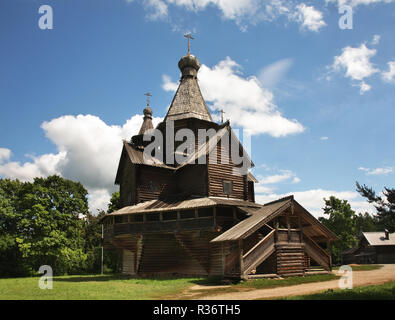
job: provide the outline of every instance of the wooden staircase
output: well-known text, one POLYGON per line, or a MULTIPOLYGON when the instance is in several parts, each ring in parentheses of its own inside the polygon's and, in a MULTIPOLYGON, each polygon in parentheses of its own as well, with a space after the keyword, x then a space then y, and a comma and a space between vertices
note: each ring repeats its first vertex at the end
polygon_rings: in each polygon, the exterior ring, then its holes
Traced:
POLYGON ((310 238, 304 234, 303 237, 305 244, 305 250, 306 254, 320 265, 323 269, 327 271, 331 271, 331 259, 330 255, 317 244, 310 238))
POLYGON ((210 258, 209 253, 208 247, 209 249, 209 240, 203 237, 200 237, 199 232, 180 232, 175 234, 175 236, 179 243, 182 248, 203 267, 209 273, 210 258))
POLYGON ((275 230, 273 230, 261 240, 242 257, 244 267, 242 273, 243 275, 247 275, 264 261, 273 253, 275 252, 275 242, 274 240, 275 230))

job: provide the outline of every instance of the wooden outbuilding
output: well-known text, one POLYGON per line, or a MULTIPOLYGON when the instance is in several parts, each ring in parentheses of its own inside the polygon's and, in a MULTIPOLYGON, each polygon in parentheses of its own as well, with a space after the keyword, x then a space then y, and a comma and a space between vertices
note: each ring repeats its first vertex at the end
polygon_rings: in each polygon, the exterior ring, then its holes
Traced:
POLYGON ((395 233, 391 233, 386 230, 382 232, 360 232, 358 246, 355 248, 350 249, 342 253, 343 263, 346 264, 354 263, 359 264, 378 264, 395 263, 395 233))
MULTIPOLYGON (((245 278, 254 275, 303 275, 310 270, 310 265, 315 264, 327 271, 331 271, 330 243, 338 238, 314 217, 291 196, 264 204, 255 203, 254 184, 258 182, 248 170, 254 165, 227 121, 219 124, 213 121, 200 90, 197 79, 200 63, 192 54, 186 54, 178 64, 182 74, 178 89, 163 122, 155 128, 163 134, 164 140, 172 142, 175 150, 185 142, 175 138, 169 128, 173 128, 176 133, 181 129, 189 129, 194 133, 195 143, 192 147, 186 144, 185 161, 179 163, 171 161, 166 157, 145 156, 148 144, 144 136, 153 132, 152 111, 148 105, 144 110, 144 120, 139 134, 124 142, 115 182, 120 186, 121 209, 105 216, 102 221, 104 225, 105 244, 123 249, 123 273, 146 276, 155 275, 218 275, 228 277, 245 278), (200 129, 211 130, 212 134, 203 140, 198 138, 200 129), (248 165, 246 170, 234 161, 234 152, 248 165), (224 139, 233 143, 223 144, 224 139), (237 152, 228 146, 236 146, 237 152)), ((161 151, 164 155, 171 148, 165 143, 161 151)))

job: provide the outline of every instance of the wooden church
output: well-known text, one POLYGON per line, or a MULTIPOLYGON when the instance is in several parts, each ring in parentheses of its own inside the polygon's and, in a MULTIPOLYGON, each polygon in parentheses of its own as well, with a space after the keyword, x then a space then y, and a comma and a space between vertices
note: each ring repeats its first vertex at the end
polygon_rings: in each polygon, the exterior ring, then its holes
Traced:
MULTIPOLYGON (((316 219, 291 196, 264 204, 255 203, 254 184, 258 182, 249 171, 238 170, 241 164, 233 162, 230 148, 219 142, 225 138, 236 143, 238 153, 250 167, 254 166, 232 129, 229 121, 219 124, 213 121, 199 88, 197 75, 201 63, 188 50, 188 54, 182 57, 178 63, 181 73, 180 83, 165 118, 155 129, 177 148, 184 142, 174 138, 174 133, 182 129, 190 129, 195 135, 195 145, 184 153, 186 160, 181 163, 170 161, 165 157, 146 157, 144 153, 152 139, 147 142, 143 135, 155 130, 152 123, 152 111, 148 104, 144 111, 144 118, 139 134, 124 142, 115 182, 120 188, 121 209, 105 216, 102 221, 104 225, 104 243, 122 250, 122 273, 143 276, 174 275, 217 275, 227 277, 246 278, 250 276, 279 275, 283 276, 302 275, 310 271, 311 265, 317 265, 327 271, 331 271, 330 243, 338 238, 316 219), (198 129, 214 130, 212 135, 204 140, 198 139, 198 129), (169 123, 175 128, 173 133, 169 132, 169 123), (210 161, 213 150, 216 161, 210 161)), ((162 150, 163 154, 170 147, 166 143, 162 150)))

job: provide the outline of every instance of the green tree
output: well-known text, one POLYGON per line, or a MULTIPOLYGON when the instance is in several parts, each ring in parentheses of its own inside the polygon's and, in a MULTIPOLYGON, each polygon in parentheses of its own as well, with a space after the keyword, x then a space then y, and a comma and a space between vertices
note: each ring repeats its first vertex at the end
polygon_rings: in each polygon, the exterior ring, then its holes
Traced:
POLYGON ((395 232, 395 188, 384 188, 383 193, 383 197, 376 195, 376 192, 371 188, 365 185, 360 185, 357 181, 356 183, 357 191, 364 197, 366 198, 368 202, 373 204, 377 211, 377 220, 381 230, 387 229, 391 232, 395 232))
POLYGON ((19 222, 21 219, 21 215, 14 209, 14 204, 22 184, 17 180, 13 181, 0 179, 0 262, 0 275, 4 276, 8 276, 24 274, 28 274, 29 270, 28 265, 24 264, 21 252, 20 253, 16 239, 19 230, 19 222))
POLYGON ((108 206, 108 213, 111 213, 120 209, 121 209, 120 200, 120 192, 114 192, 111 197, 110 202, 108 206))
POLYGON ((341 200, 333 196, 328 199, 324 199, 325 204, 324 213, 329 218, 321 217, 318 220, 336 234, 340 238, 332 246, 332 255, 334 263, 341 263, 341 253, 347 249, 355 247, 358 241, 357 238, 357 232, 356 215, 347 200, 341 200))
POLYGON ((363 232, 369 232, 380 231, 380 226, 379 226, 377 217, 365 212, 364 214, 360 213, 356 215, 356 229, 358 233, 363 232))
POLYGON ((72 273, 80 272, 86 268, 87 258, 84 248, 85 244, 84 233, 84 222, 82 218, 88 214, 87 190, 79 183, 56 176, 51 176, 47 178, 35 178, 33 183, 27 182, 23 183, 6 179, 0 180, 1 209, 0 214, 0 236, 2 244, 0 256, 7 256, 11 254, 14 258, 4 273, 9 273, 12 264, 20 266, 14 272, 18 275, 27 270, 37 271, 40 266, 46 264, 52 266, 55 274, 72 273))

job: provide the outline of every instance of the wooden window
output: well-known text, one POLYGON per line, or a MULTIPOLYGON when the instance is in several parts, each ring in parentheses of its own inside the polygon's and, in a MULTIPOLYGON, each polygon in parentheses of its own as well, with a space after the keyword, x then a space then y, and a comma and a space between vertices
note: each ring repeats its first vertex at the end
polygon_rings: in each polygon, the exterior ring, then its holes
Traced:
POLYGON ((134 222, 143 222, 143 214, 133 214, 132 216, 131 214, 131 220, 129 221, 134 222))
POLYGON ((199 208, 198 211, 198 217, 209 217, 213 216, 213 208, 211 207, 207 208, 199 208))
POLYGON ((115 216, 114 217, 114 221, 116 224, 124 222, 123 221, 123 217, 119 215, 115 216))
POLYGON ((176 211, 172 211, 170 212, 164 212, 163 215, 163 220, 177 220, 177 213, 176 211))
POLYGON ((159 221, 159 213, 147 213, 146 216, 146 220, 149 221, 159 221))
POLYGON ((195 213, 194 210, 189 210, 187 211, 181 211, 180 214, 180 219, 186 219, 193 218, 195 217, 195 213))
POLYGON ((232 181, 227 180, 223 180, 223 190, 224 194, 226 194, 228 196, 232 194, 232 181))
POLYGON ((155 181, 150 181, 149 184, 149 190, 152 192, 158 192, 159 188, 158 183, 155 181))

